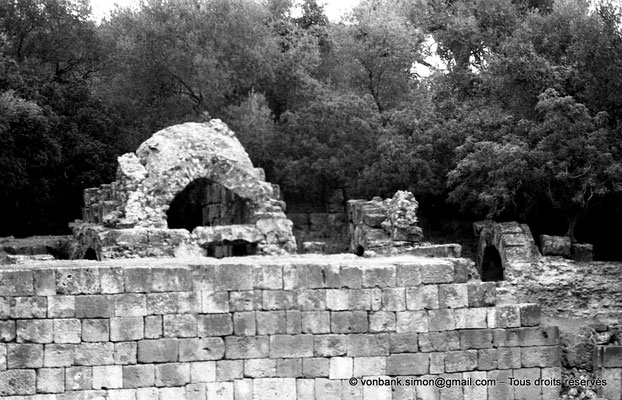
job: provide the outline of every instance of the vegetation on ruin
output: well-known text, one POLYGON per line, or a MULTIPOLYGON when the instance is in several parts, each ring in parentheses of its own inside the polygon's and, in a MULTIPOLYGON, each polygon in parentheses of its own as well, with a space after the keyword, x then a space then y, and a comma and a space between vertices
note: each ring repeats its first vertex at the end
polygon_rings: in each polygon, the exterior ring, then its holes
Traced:
POLYGON ((333 189, 345 187, 349 197, 391 196, 398 188, 412 191, 420 201, 422 213, 474 219, 489 218, 545 221, 579 240, 589 237, 589 226, 580 224, 587 216, 620 215, 616 207, 622 187, 622 13, 613 1, 602 0, 592 5, 583 0, 365 0, 340 22, 329 21, 320 5, 313 0, 165 0, 144 1, 137 10, 117 9, 105 20, 94 23, 87 0, 7 0, 0 3, 0 206, 4 212, 0 236, 63 233, 67 222, 80 217, 81 190, 113 180, 116 156, 134 149, 156 130, 175 123, 221 118, 235 130, 256 165, 265 168, 268 180, 281 184, 286 200, 320 206, 333 189), (445 67, 424 75, 415 67, 428 64, 431 42, 445 67))

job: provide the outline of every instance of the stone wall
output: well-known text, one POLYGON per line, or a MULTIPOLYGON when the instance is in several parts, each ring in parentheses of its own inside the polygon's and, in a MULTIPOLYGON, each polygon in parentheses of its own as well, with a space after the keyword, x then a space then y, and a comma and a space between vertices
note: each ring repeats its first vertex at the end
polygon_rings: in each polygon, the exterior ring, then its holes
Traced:
POLYGON ((561 375, 557 328, 539 326, 539 306, 532 304, 496 305, 496 285, 468 280, 469 260, 404 257, 363 259, 351 256, 290 258, 250 257, 219 260, 199 259, 120 260, 104 262, 54 262, 0 269, 0 395, 31 399, 226 399, 230 400, 347 399, 519 399, 559 399, 559 386, 537 386, 536 379, 559 379, 561 375), (439 389, 421 379, 460 379, 439 389), (392 377, 394 385, 364 385, 368 380, 392 377), (505 383, 511 378, 524 382, 516 387, 505 383), (475 386, 475 380, 492 380, 487 386, 475 386))
POLYGON ((332 254, 347 253, 349 250, 349 242, 347 218, 345 212, 335 212, 333 213, 287 213, 286 215, 293 223, 293 232, 300 253, 311 252, 321 252, 327 254, 332 254))

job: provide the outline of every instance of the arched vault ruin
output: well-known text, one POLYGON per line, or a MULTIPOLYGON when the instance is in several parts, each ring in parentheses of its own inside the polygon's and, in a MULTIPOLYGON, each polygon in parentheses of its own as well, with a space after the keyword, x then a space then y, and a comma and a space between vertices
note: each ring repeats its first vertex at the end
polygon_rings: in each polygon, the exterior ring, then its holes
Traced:
POLYGON ((96 188, 85 190, 83 220, 73 224, 76 245, 75 258, 81 258, 88 247, 96 249, 99 259, 120 257, 199 254, 218 256, 253 254, 270 254, 295 251, 295 240, 292 234, 292 224, 284 215, 285 203, 279 200, 279 187, 265 181, 263 170, 254 168, 246 152, 231 130, 218 119, 205 123, 188 123, 169 127, 156 133, 138 147, 136 153, 129 153, 120 157, 115 182, 96 188))

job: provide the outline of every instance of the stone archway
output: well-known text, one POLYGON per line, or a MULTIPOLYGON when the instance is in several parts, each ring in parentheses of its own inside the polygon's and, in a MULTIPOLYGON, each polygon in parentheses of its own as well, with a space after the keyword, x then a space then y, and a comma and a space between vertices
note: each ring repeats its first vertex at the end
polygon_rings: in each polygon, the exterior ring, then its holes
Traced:
POLYGON ((500 254, 496 247, 492 245, 487 245, 484 249, 481 265, 481 281, 500 281, 504 280, 504 274, 503 265, 500 254))
POLYGON ((198 226, 216 226, 245 224, 249 222, 250 211, 247 202, 232 191, 208 178, 199 178, 189 184, 173 198, 167 211, 167 224, 169 229, 183 228, 191 231, 198 226))

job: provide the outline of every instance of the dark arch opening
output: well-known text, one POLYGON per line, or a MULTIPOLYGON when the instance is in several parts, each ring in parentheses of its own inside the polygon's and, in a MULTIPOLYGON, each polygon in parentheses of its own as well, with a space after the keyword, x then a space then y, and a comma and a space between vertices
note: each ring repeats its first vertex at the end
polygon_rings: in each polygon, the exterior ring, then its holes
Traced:
POLYGON ((360 246, 357 246, 355 253, 357 256, 361 257, 363 256, 365 251, 364 247, 359 245, 360 246))
POLYGON ((206 247, 208 257, 213 257, 217 258, 245 256, 255 255, 257 252, 257 243, 253 243, 243 240, 238 240, 230 241, 226 240, 219 243, 209 243, 206 247))
POLYGON ((177 194, 170 204, 167 213, 167 222, 170 229, 182 228, 191 231, 198 226, 212 226, 242 224, 247 223, 249 216, 248 206, 246 201, 225 187, 207 178, 199 178, 188 184, 182 191, 177 194))
POLYGON ((97 254, 95 250, 93 248, 89 247, 84 254, 83 259, 88 260, 98 260, 97 254))
POLYGON ((481 281, 500 281, 504 280, 504 274, 502 262, 501 257, 496 247, 491 245, 485 247, 482 260, 481 271, 481 281))

